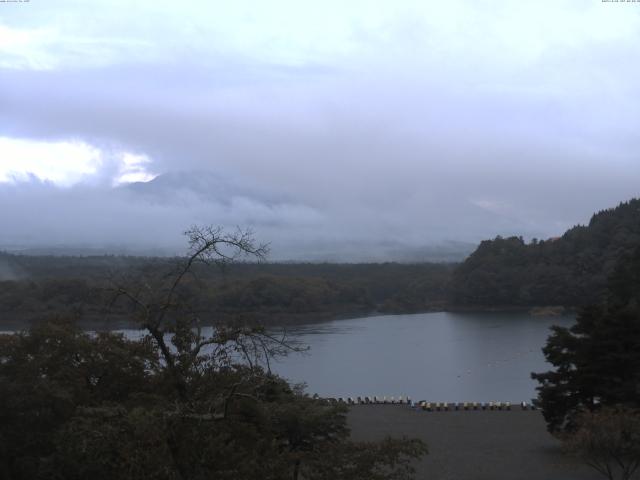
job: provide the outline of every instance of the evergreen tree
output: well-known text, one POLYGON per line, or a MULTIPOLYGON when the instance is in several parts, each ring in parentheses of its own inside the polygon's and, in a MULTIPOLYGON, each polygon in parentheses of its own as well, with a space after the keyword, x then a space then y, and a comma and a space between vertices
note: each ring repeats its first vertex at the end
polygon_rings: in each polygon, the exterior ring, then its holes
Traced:
POLYGON ((640 408, 640 247, 632 255, 621 260, 609 280, 609 287, 606 300, 600 304, 584 308, 578 316, 576 324, 570 328, 555 327, 543 350, 547 360, 556 369, 543 373, 533 373, 532 377, 540 382, 539 399, 549 430, 553 432, 573 430, 576 426, 576 418, 583 410, 592 411, 604 406, 624 406, 634 408, 640 408))
POLYGON ((476 250, 453 272, 451 284, 451 300, 456 305, 473 306, 521 306, 562 305, 568 307, 583 307, 601 301, 606 291, 608 278, 619 260, 634 251, 640 244, 640 199, 633 199, 614 208, 595 213, 587 226, 577 226, 568 230, 560 237, 526 244, 521 237, 503 238, 499 236, 492 240, 483 241, 476 250))

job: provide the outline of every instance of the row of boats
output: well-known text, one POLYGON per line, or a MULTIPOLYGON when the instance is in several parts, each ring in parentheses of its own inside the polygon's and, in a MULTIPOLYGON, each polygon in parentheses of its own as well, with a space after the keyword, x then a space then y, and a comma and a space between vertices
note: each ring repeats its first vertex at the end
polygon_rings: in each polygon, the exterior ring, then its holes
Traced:
MULTIPOLYGON (((462 410, 512 410, 512 402, 473 402, 451 403, 429 402, 422 400, 424 401, 417 402, 415 406, 419 409, 429 411, 446 411, 453 410, 457 411, 462 410)), ((536 410, 537 407, 531 403, 523 402, 518 405, 522 410, 536 410)))
POLYGON ((359 397, 333 398, 326 399, 331 403, 345 403, 349 405, 388 404, 408 405, 420 410, 429 411, 456 411, 479 410, 511 410, 518 407, 522 410, 535 410, 538 408, 534 404, 523 401, 518 404, 514 405, 510 402, 462 402, 458 403, 438 402, 431 402, 423 400, 414 403, 410 398, 401 396, 397 397, 358 396, 359 397))
POLYGON ((362 404, 398 404, 413 405, 413 403, 409 397, 398 396, 397 398, 393 396, 389 397, 379 397, 375 396, 371 397, 367 396, 364 397, 358 396, 359 397, 333 398, 326 399, 331 403, 345 403, 351 405, 362 404))

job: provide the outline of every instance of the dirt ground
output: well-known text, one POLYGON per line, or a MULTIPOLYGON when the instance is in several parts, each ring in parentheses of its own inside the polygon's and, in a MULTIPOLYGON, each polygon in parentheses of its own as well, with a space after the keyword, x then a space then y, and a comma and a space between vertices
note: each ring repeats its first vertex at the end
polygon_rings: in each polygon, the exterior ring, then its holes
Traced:
POLYGON ((422 438, 427 444, 430 452, 416 466, 416 479, 443 480, 590 480, 605 479, 601 475, 576 459, 563 454, 558 441, 547 433, 540 411, 524 411, 519 408, 508 411, 454 411, 426 412, 402 405, 357 405, 350 408, 348 418, 353 440, 376 440, 388 435, 396 437, 404 436, 422 438))

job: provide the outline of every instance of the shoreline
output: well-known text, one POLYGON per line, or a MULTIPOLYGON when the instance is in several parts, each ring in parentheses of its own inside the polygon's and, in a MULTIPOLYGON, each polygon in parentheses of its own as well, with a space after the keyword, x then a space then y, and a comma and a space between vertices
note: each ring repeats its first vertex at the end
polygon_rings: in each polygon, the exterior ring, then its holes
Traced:
MULTIPOLYGON (((306 314, 274 314, 272 319, 269 314, 256 315, 256 323, 267 328, 287 327, 354 319, 359 318, 400 315, 416 315, 434 313, 511 313, 528 314, 533 317, 554 316, 561 317, 575 314, 578 309, 573 307, 551 306, 530 306, 526 307, 516 306, 467 307, 449 306, 442 308, 413 311, 354 310, 340 313, 332 312, 317 312, 306 314)), ((138 329, 138 325, 123 318, 114 317, 108 318, 86 318, 82 320, 77 320, 77 324, 85 330, 105 331, 109 330, 138 329)), ((45 321, 49 318, 41 315, 23 315, 21 319, 0 320, 0 332, 20 331, 40 322, 45 321)), ((222 313, 219 317, 230 319, 232 315, 222 313)), ((211 326, 215 323, 204 322, 202 326, 211 326)))

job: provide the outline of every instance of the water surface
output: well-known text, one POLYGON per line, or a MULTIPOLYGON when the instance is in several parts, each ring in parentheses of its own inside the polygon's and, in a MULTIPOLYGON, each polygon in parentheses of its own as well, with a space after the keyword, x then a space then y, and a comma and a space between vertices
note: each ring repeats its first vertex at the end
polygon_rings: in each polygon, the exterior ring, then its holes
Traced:
POLYGON ((541 350, 549 334, 549 327, 554 324, 569 326, 574 322, 574 317, 537 317, 516 313, 438 313, 379 316, 335 321, 289 328, 287 333, 291 338, 309 345, 311 350, 306 354, 294 354, 271 363, 274 371, 294 382, 306 382, 310 393, 333 397, 410 395, 414 400, 423 399, 454 402, 471 401, 528 401, 536 395, 535 388, 537 383, 530 379, 530 373, 549 370, 541 350))
MULTIPOLYGON (((310 346, 309 352, 281 357, 271 361, 272 369, 294 383, 306 383, 308 392, 327 397, 384 396, 409 396, 415 400, 458 402, 469 401, 527 401, 536 396, 536 383, 529 377, 532 371, 539 372, 549 370, 541 351, 553 324, 568 326, 575 322, 574 317, 535 317, 522 313, 438 313, 377 316, 325 322, 287 328, 287 336, 292 342, 310 346)), ((119 330, 130 338, 139 338, 145 333, 139 330, 119 330)))

